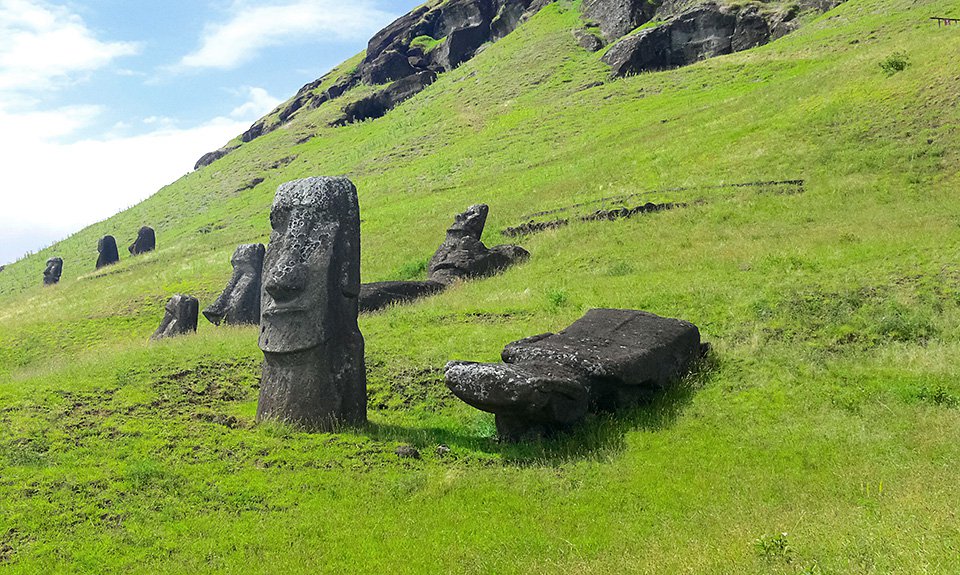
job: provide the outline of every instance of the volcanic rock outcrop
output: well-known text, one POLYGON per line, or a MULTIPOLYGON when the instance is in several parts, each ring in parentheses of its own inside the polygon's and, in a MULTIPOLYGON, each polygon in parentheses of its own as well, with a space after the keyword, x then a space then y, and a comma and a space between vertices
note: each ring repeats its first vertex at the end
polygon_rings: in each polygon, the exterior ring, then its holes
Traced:
POLYGON ((62 274, 63 266, 63 260, 59 257, 52 257, 47 260, 45 269, 43 273, 43 285, 53 285, 59 282, 62 274))
POLYGON ((438 293, 447 287, 445 284, 433 281, 386 281, 362 285, 359 298, 359 312, 370 312, 379 310, 395 304, 406 303, 438 293))
POLYGON ((428 278, 433 281, 445 284, 450 284, 457 280, 490 275, 529 258, 530 254, 524 249, 515 245, 503 245, 487 248, 481 240, 489 209, 487 205, 481 204, 472 206, 466 211, 457 215, 453 224, 447 231, 446 238, 430 261, 428 268, 428 278))
POLYGON ((265 250, 264 244, 245 244, 238 247, 231 258, 233 273, 225 289, 215 302, 203 310, 203 314, 212 324, 219 325, 224 322, 230 325, 254 325, 259 323, 260 319, 262 272, 265 250))
POLYGON ((199 301, 192 296, 177 294, 171 298, 165 306, 165 315, 160 325, 151 338, 152 340, 156 340, 184 335, 197 332, 198 323, 199 301))
POLYGON ((366 421, 366 386, 363 337, 358 326, 358 297, 360 290, 360 221, 357 191, 349 179, 318 177, 284 183, 279 188, 269 216, 273 230, 265 255, 259 345, 265 356, 257 413, 257 420, 281 420, 315 429, 330 430, 342 423, 357 424, 366 421))
POLYGON ((580 421, 588 412, 613 410, 652 398, 689 373, 703 353, 699 330, 691 323, 634 310, 594 309, 565 330, 531 337, 507 345, 502 354, 503 364, 484 364, 468 362, 449 362, 446 368, 446 384, 456 396, 477 409, 494 413, 498 434, 504 439, 511 440, 548 435, 580 421))
POLYGON ((128 248, 129 253, 134 256, 153 251, 156 247, 156 237, 155 232, 151 227, 145 226, 140 228, 136 239, 128 248))
POLYGON ((96 264, 97 269, 119 262, 119 254, 117 244, 115 239, 112 235, 107 235, 98 240, 98 249, 99 255, 96 264))

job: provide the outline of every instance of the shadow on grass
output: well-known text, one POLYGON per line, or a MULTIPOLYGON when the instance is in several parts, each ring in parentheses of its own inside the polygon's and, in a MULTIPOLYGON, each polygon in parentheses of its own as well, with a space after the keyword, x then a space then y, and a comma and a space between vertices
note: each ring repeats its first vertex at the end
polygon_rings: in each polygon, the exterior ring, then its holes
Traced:
POLYGON ((671 428, 692 400, 696 392, 705 386, 716 370, 717 362, 712 353, 702 361, 696 370, 677 385, 648 403, 615 413, 590 414, 585 421, 568 432, 538 441, 514 443, 499 442, 491 433, 474 435, 440 428, 410 427, 394 424, 369 423, 362 432, 374 440, 406 442, 420 449, 431 449, 440 444, 445 444, 458 451, 469 451, 501 456, 504 463, 520 466, 549 466, 584 460, 606 460, 626 450, 626 434, 636 431, 656 432, 671 428))

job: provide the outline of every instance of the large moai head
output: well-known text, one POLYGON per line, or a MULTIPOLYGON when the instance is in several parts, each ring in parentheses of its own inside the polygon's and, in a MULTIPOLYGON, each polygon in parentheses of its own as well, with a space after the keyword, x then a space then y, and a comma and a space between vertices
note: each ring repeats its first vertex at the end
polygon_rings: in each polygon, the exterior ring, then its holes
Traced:
POLYGON ((98 269, 105 266, 113 264, 119 261, 119 255, 116 241, 114 237, 110 235, 106 235, 98 241, 98 248, 99 256, 95 267, 98 269))
POLYGON ((202 312, 211 323, 218 325, 222 322, 232 325, 258 324, 260 320, 260 311, 262 280, 262 272, 265 253, 264 244, 243 244, 237 248, 231 259, 233 274, 225 289, 216 301, 202 312))
POLYGON ((266 357, 257 419, 278 419, 318 428, 331 429, 338 423, 358 423, 366 420, 366 387, 362 337, 357 322, 360 285, 360 220, 356 187, 346 178, 315 177, 286 183, 279 187, 270 215, 273 230, 264 260, 259 345, 266 357))
POLYGON ((60 280, 62 274, 63 264, 63 260, 58 257, 52 257, 46 261, 46 268, 43 274, 43 281, 44 285, 50 285, 57 284, 60 280))
POLYGON ((155 232, 151 227, 145 226, 139 229, 137 238, 128 248, 129 253, 133 256, 149 252, 154 250, 156 246, 156 237, 155 232))

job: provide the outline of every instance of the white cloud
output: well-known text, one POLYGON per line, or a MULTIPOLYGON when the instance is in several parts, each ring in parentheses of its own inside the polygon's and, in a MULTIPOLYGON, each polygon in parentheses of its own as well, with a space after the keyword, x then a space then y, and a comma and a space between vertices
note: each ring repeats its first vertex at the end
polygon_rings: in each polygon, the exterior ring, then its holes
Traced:
POLYGON ((241 0, 234 3, 230 19, 225 23, 207 25, 199 49, 183 57, 178 66, 179 69, 234 68, 256 57, 259 52, 267 47, 326 37, 336 40, 367 39, 380 28, 392 20, 393 15, 375 8, 370 2, 364 0, 347 2, 339 0, 300 0, 269 3, 241 0))
POLYGON ((43 90, 72 79, 78 74, 87 73, 106 66, 116 58, 136 54, 139 50, 138 44, 127 42, 104 42, 94 37, 81 18, 64 7, 50 5, 40 0, 0 0, 0 95, 7 92, 43 90))
POLYGON ((11 113, 0 108, 0 125, 4 126, 4 137, 0 142, 0 156, 4 164, 4 182, 0 200, 0 263, 14 260, 29 250, 34 251, 90 224, 110 216, 144 199, 191 170, 196 160, 206 152, 216 149, 248 127, 250 123, 273 108, 278 101, 261 88, 245 88, 249 100, 235 109, 232 117, 218 117, 191 127, 178 127, 169 118, 152 118, 152 130, 142 135, 88 139, 66 143, 62 140, 96 121, 103 111, 95 106, 69 107, 39 112, 11 113))

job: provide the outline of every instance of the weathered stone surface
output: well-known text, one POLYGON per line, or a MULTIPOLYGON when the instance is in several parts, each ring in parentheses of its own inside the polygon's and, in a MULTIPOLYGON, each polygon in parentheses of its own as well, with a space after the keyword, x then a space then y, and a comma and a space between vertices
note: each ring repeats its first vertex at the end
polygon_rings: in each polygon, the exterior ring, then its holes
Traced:
POLYGON ((390 110, 421 91, 436 80, 436 73, 428 70, 401 79, 394 82, 387 87, 371 95, 349 104, 344 108, 343 115, 332 124, 340 126, 355 122, 382 117, 390 110))
POLYGON ((214 151, 204 154, 196 163, 194 169, 197 170, 208 165, 225 156, 238 147, 234 146, 230 146, 228 147, 224 147, 214 151))
POLYGON ((480 241, 485 225, 489 209, 486 204, 471 206, 467 211, 456 216, 454 224, 448 229, 446 238, 430 261, 428 268, 428 276, 430 280, 446 284, 459 280, 490 275, 529 258, 529 252, 518 246, 504 245, 489 249, 480 241))
POLYGON ((115 238, 109 235, 106 235, 98 241, 98 248, 99 256, 96 264, 96 268, 99 269, 105 266, 119 262, 119 254, 117 244, 115 238))
POLYGON ((224 322, 230 325, 257 325, 260 320, 262 273, 265 251, 263 244, 245 244, 238 247, 231 258, 233 273, 225 289, 215 302, 203 310, 203 314, 212 324, 219 325, 224 322))
POLYGON ((580 46, 590 52, 598 52, 604 45, 602 40, 588 31, 583 29, 576 29, 573 33, 575 38, 580 46))
POLYGON ((43 273, 43 281, 44 285, 53 285, 59 282, 62 274, 63 266, 63 260, 59 257, 52 257, 47 260, 45 270, 43 273))
POLYGON ((661 1, 637 0, 583 0, 583 11, 584 17, 597 23, 605 37, 609 40, 620 38, 653 18, 661 1))
POLYGON ((406 303, 438 293, 444 289, 446 285, 438 282, 430 281, 388 281, 366 284, 362 284, 359 299, 359 312, 373 312, 395 304, 406 303))
POLYGON ((446 383, 453 393, 470 405, 496 415, 498 433, 505 439, 518 439, 531 435, 540 435, 563 429, 579 420, 590 410, 613 410, 644 400, 665 389, 689 372, 703 352, 698 329, 691 323, 634 310, 594 309, 561 333, 539 335, 509 344, 502 353, 503 364, 482 364, 466 362, 450 362, 446 369, 446 383))
POLYGON ((197 331, 198 324, 199 302, 196 298, 186 295, 177 294, 170 299, 165 307, 165 315, 160 325, 150 339, 155 340, 189 334, 197 331))
POLYGON ((134 256, 153 251, 156 246, 156 239, 155 232, 151 227, 145 226, 139 229, 137 238, 128 248, 129 253, 134 256))
POLYGON ((366 421, 366 387, 363 338, 357 323, 360 286, 360 219, 356 187, 346 178, 310 178, 282 184, 279 188, 270 215, 273 232, 265 255, 259 345, 265 357, 257 415, 258 420, 282 420, 316 429, 331 429, 342 423, 354 424, 366 421))

